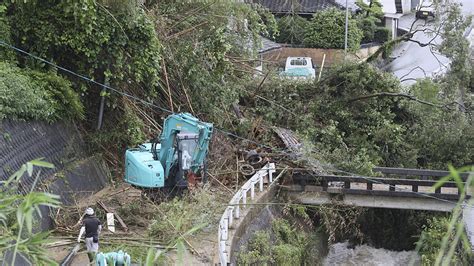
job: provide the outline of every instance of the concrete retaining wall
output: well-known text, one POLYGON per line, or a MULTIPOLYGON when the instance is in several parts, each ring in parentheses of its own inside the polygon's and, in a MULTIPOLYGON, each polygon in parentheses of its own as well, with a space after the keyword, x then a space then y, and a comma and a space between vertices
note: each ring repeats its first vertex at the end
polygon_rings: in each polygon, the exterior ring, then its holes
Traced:
POLYGON ((264 167, 252 176, 233 196, 223 214, 219 222, 218 235, 218 251, 214 262, 222 265, 235 264, 235 250, 241 237, 245 233, 250 222, 257 216, 260 211, 258 203, 268 200, 267 196, 273 194, 274 185, 285 170, 284 170, 273 180, 273 175, 276 171, 274 163, 267 163, 264 167), (266 178, 268 182, 268 186, 264 185, 266 178))
MULTIPOLYGON (((54 169, 36 168, 35 173, 40 170, 39 181, 35 189, 49 192, 60 195, 63 204, 67 205, 74 203, 74 197, 80 199, 100 190, 105 186, 108 179, 108 169, 99 156, 91 157, 86 157, 85 146, 76 127, 72 123, 62 122, 50 124, 44 122, 32 121, 26 122, 5 120, 0 122, 0 180, 5 180, 25 163, 34 159, 41 158, 56 165, 54 169)), ((18 193, 26 193, 30 191, 36 175, 31 176, 23 175, 18 193)), ((40 230, 51 229, 52 223, 49 215, 49 209, 43 208, 40 230)))
MULTIPOLYGON (((315 66, 319 67, 322 62, 324 54, 326 55, 325 63, 326 67, 336 63, 342 62, 344 58, 344 50, 338 49, 301 48, 293 47, 283 47, 281 48, 272 50, 261 54, 263 60, 280 66, 284 66, 286 61, 286 57, 311 57, 315 66)), ((377 50, 381 46, 377 45, 370 45, 367 47, 361 48, 355 55, 351 54, 347 55, 351 58, 357 60, 365 60, 377 50)))
MULTIPOLYGON (((235 228, 233 234, 229 237, 231 241, 230 251, 231 265, 237 265, 237 258, 238 254, 241 250, 242 245, 246 243, 253 236, 256 231, 265 229, 272 221, 274 211, 273 211, 266 205, 256 205, 251 208, 250 207, 248 211, 243 217, 239 224, 235 228), (259 222, 254 222, 259 219, 259 222)), ((272 186, 271 188, 265 191, 260 195, 256 199, 254 203, 259 203, 272 202, 274 197, 277 186, 272 186)))

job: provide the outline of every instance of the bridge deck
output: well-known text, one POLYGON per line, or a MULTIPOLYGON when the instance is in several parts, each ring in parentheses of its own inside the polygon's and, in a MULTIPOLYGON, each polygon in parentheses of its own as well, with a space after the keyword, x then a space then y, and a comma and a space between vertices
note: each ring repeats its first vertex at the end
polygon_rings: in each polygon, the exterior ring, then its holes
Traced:
MULTIPOLYGON (((307 173, 298 173, 293 176, 293 185, 284 187, 290 196, 300 202, 308 204, 322 204, 337 200, 349 204, 366 207, 408 209, 442 211, 451 211, 455 206, 461 195, 462 190, 458 189, 459 184, 451 181, 439 183, 436 177, 428 180, 378 177, 350 176, 318 175, 311 175, 307 173)), ((470 199, 470 193, 465 196, 470 199)))
MULTIPOLYGON (((351 176, 318 175, 299 174, 293 176, 293 183, 300 185, 304 188, 307 186, 320 186, 325 191, 331 190, 331 193, 356 194, 378 196, 407 197, 417 198, 424 197, 429 197, 437 199, 457 201, 459 199, 461 192, 458 188, 459 184, 451 181, 440 183, 436 180, 424 180, 377 177, 351 176)), ((471 196, 467 195, 468 199, 471 196)))
MULTIPOLYGON (((381 186, 375 186, 371 194, 367 194, 362 183, 360 189, 351 189, 350 193, 343 188, 337 187, 329 187, 325 190, 320 186, 306 186, 304 187, 299 185, 283 186, 284 192, 288 195, 290 199, 303 204, 314 205, 331 204, 329 203, 340 202, 349 205, 364 207, 375 208, 402 209, 423 210, 449 212, 456 206, 457 201, 439 198, 432 196, 435 193, 417 194, 419 197, 407 197, 404 191, 399 191, 403 196, 398 195, 393 196, 394 192, 385 191, 388 188, 381 186), (380 188, 382 190, 376 190, 380 188)), ((457 197, 457 189, 449 188, 452 196, 457 197)))
MULTIPOLYGON (((440 193, 443 194, 447 194, 458 195, 458 188, 454 187, 441 187, 441 189, 440 193)), ((391 185, 387 184, 373 184, 372 187, 373 187, 373 191, 389 191, 391 185)), ((431 186, 418 186, 418 192, 421 193, 435 193, 435 189, 431 186)), ((395 187, 395 191, 404 192, 412 192, 412 186, 410 185, 398 185, 395 187)), ((351 183, 351 189, 358 190, 363 190, 363 191, 367 190, 366 186, 368 185, 365 183, 351 183)))

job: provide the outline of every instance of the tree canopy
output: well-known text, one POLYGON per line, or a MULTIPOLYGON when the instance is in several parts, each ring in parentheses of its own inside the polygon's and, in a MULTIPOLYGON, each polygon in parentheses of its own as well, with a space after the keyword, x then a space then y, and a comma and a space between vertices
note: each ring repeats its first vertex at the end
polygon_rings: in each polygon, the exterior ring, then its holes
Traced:
MULTIPOLYGON (((308 47, 343 49, 345 44, 345 13, 342 11, 335 8, 332 8, 315 13, 309 24, 309 25, 305 31, 304 44, 308 47)), ((353 50, 357 50, 360 46, 363 35, 362 31, 358 28, 356 20, 350 17, 348 27, 348 49, 353 50)))

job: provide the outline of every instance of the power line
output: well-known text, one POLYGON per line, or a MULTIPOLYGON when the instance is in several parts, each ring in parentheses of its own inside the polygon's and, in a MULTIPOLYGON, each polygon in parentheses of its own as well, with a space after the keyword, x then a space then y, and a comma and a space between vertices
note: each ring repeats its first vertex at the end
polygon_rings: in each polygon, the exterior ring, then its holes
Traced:
POLYGON ((110 90, 119 94, 130 98, 148 105, 152 106, 161 110, 172 114, 173 112, 167 109, 154 104, 144 100, 135 96, 122 91, 120 91, 110 86, 96 81, 83 75, 77 73, 73 71, 60 66, 26 51, 11 45, 7 43, 0 39, 0 45, 7 47, 16 51, 29 56, 44 63, 54 67, 86 81, 102 87, 110 90))
MULTIPOLYGON (((143 104, 153 107, 170 114, 175 114, 175 112, 130 94, 116 89, 110 86, 96 81, 90 78, 58 65, 50 61, 44 59, 12 45, 7 43, 3 40, 0 40, 0 44, 6 47, 33 58, 44 63, 77 77, 86 81, 102 87, 121 95, 135 100, 143 104)), ((269 148, 269 149, 285 151, 285 149, 276 148, 238 135, 229 131, 222 129, 217 128, 215 129, 229 136, 250 142, 259 146, 269 148)), ((358 176, 363 178, 370 182, 375 183, 384 184, 383 182, 375 181, 367 177, 337 169, 328 169, 328 170, 336 172, 346 173, 354 176, 358 176)), ((445 202, 448 202, 454 204, 458 204, 455 202, 439 198, 419 192, 407 191, 413 193, 445 202)))
MULTIPOLYGON (((18 52, 24 54, 44 63, 77 77, 86 81, 102 87, 121 95, 135 100, 170 114, 175 114, 175 112, 163 107, 157 105, 125 92, 116 89, 110 86, 96 81, 90 78, 58 65, 50 61, 44 59, 28 52, 24 50, 9 44, 2 40, 0 40, 0 45, 2 45, 18 52)), ((229 136, 240 139, 245 140, 262 147, 271 148, 270 146, 239 136, 229 131, 223 129, 215 128, 217 130, 229 136)))

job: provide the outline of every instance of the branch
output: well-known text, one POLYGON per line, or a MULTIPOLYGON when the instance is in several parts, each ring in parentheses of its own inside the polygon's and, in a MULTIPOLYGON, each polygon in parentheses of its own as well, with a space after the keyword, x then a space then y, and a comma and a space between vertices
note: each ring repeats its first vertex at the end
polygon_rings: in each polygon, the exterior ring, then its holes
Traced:
POLYGON ((419 99, 412 95, 403 93, 380 92, 380 93, 371 94, 358 97, 348 100, 349 104, 351 102, 368 99, 370 98, 381 97, 402 97, 416 102, 434 107, 447 109, 450 110, 454 110, 448 106, 454 105, 458 105, 462 106, 457 102, 453 102, 445 104, 438 104, 419 99))
POLYGON ((427 25, 426 20, 424 25, 420 29, 419 26, 421 25, 415 25, 418 27, 414 30, 415 23, 420 19, 416 19, 412 24, 408 32, 397 38, 386 42, 374 53, 368 57, 366 61, 370 62, 378 58, 380 54, 382 54, 386 48, 392 47, 402 42, 410 41, 417 44, 421 47, 425 47, 427 46, 431 47, 436 46, 431 42, 434 42, 436 38, 440 35, 440 32, 444 24, 444 22, 439 25, 436 29, 422 28, 427 25), (435 33, 435 36, 426 43, 421 42, 417 40, 413 39, 414 35, 419 32, 426 33, 435 33))
POLYGON ((425 79, 427 75, 426 76, 426 71, 421 67, 419 66, 417 66, 413 68, 407 73, 401 77, 400 78, 401 82, 403 80, 414 71, 417 69, 421 70, 423 72, 425 79))

